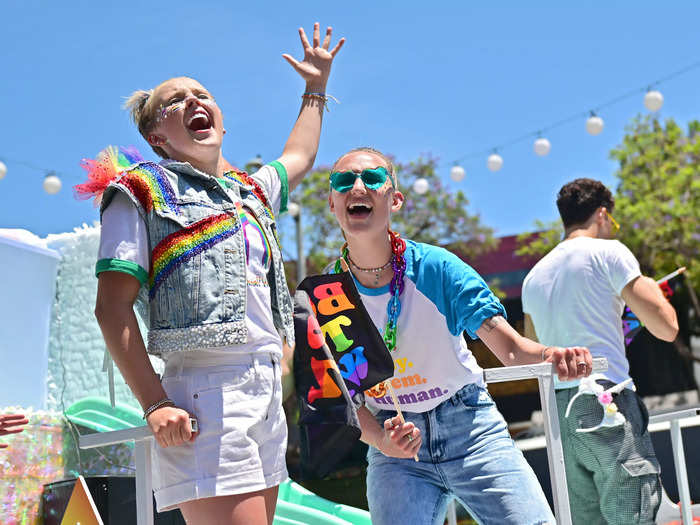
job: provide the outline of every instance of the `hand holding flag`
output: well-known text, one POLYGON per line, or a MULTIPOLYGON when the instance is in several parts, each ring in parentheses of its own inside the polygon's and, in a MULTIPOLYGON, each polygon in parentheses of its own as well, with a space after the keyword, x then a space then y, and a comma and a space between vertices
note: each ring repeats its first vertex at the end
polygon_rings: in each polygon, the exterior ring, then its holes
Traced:
MULTIPOLYGON (((644 326, 641 322, 638 317, 629 307, 625 306, 622 317, 622 321, 625 346, 628 346, 644 326)), ((686 267, 682 267, 656 281, 668 301, 676 292, 678 288, 683 281, 686 267)))

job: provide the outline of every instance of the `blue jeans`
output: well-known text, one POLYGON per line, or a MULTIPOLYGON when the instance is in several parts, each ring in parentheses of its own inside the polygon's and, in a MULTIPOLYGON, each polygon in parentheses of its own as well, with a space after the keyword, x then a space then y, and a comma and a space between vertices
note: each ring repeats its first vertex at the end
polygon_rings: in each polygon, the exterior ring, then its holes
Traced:
MULTIPOLYGON (((554 518, 536 476, 510 437, 504 420, 486 389, 470 383, 436 408, 424 413, 404 413, 405 419, 414 423, 421 431, 423 440, 418 453, 419 461, 386 457, 374 447, 370 447, 368 454, 367 495, 373 525, 430 525, 443 523, 448 502, 454 497, 467 508, 473 519, 482 524, 506 524, 521 525, 554 523, 554 518)), ((382 410, 375 416, 382 426, 385 419, 395 416, 395 412, 382 410)))

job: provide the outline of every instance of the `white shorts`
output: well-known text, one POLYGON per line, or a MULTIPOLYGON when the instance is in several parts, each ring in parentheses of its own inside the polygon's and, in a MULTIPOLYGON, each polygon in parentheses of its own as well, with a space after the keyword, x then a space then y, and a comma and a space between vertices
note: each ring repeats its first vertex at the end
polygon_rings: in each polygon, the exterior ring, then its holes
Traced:
POLYGON ((192 414, 198 421, 199 433, 193 442, 163 449, 153 440, 152 456, 153 474, 153 487, 158 511, 170 510, 189 500, 252 492, 278 485, 288 477, 285 458, 287 442, 287 428, 282 403, 281 371, 278 356, 267 353, 243 354, 218 354, 196 351, 174 355, 167 361, 162 384, 169 397, 180 407, 192 414))

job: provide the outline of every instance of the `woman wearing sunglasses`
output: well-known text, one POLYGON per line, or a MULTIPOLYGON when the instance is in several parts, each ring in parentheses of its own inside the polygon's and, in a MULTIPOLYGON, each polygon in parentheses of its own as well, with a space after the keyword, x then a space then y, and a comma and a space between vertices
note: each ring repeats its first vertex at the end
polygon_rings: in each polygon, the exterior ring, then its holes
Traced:
POLYGON ((359 409, 363 441, 369 444, 367 493, 373 524, 384 525, 400 523, 442 524, 448 501, 456 496, 480 524, 519 525, 555 522, 537 479, 508 434, 507 426, 485 387, 482 373, 461 334, 480 339, 507 365, 553 362, 561 379, 590 375, 592 362, 588 349, 547 347, 520 336, 504 319, 505 310, 478 274, 456 256, 438 247, 406 240, 390 229, 391 215, 401 209, 403 201, 391 161, 379 151, 360 147, 341 156, 331 170, 329 204, 347 241, 335 266, 336 272, 347 267, 353 275, 364 304, 392 354, 396 370, 391 382, 406 420, 403 424, 395 414, 390 396, 381 390, 365 392, 365 405, 359 409))
POLYGON ((188 524, 225 524, 269 525, 273 520, 279 483, 288 477, 285 463, 286 427, 281 401, 281 334, 293 343, 292 309, 276 234, 275 215, 286 207, 288 190, 293 189, 311 167, 317 151, 326 96, 325 89, 333 60, 345 39, 330 50, 331 27, 321 43, 318 23, 314 26, 312 45, 301 28, 299 32, 304 51, 303 61, 282 55, 307 83, 300 112, 280 158, 250 175, 232 168, 222 156, 223 115, 212 95, 196 80, 184 77, 169 79, 150 91, 136 91, 126 103, 141 133, 163 161, 135 163, 110 182, 111 161, 135 160, 128 152, 103 156, 101 163, 89 162, 90 181, 76 190, 101 198, 102 230, 97 269, 99 279, 96 314, 107 345, 124 378, 144 410, 144 417, 155 435, 153 481, 158 510, 179 507, 188 524), (138 296, 146 299, 149 314, 148 349, 144 343, 132 308, 138 296), (160 356, 166 363, 162 383, 154 371, 147 354, 160 356), (198 430, 193 429, 190 417, 196 418, 198 430))

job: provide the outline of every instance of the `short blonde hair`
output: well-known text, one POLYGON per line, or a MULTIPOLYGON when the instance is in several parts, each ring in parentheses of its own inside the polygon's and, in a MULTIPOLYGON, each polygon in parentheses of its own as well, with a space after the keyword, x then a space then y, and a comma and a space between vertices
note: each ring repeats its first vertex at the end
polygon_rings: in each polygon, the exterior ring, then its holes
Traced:
POLYGON ((398 182, 395 171, 393 161, 387 155, 375 148, 367 146, 354 148, 341 155, 334 163, 331 169, 331 173, 334 172, 337 165, 345 156, 358 152, 364 152, 374 154, 380 157, 387 165, 388 171, 394 182, 394 187, 398 190, 398 182))
MULTIPOLYGON (((129 111, 133 122, 137 125, 138 131, 148 143, 148 136, 155 127, 157 120, 157 108, 153 108, 152 97, 154 89, 148 90, 136 90, 128 97, 124 103, 123 108, 129 111)), ((156 154, 162 158, 167 158, 165 151, 160 147, 151 145, 151 147, 156 154)))

